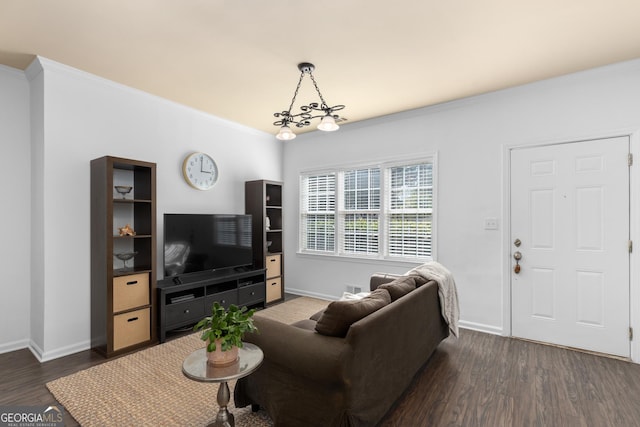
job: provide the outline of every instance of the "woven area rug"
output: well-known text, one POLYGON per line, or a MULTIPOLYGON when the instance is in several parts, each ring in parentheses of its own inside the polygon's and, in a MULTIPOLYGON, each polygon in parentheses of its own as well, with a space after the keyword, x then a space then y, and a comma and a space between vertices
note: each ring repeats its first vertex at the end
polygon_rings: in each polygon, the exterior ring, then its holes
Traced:
MULTIPOLYGON (((213 421, 218 410, 216 399, 218 384, 196 382, 185 377, 182 373, 182 362, 193 351, 204 346, 198 335, 194 333, 93 367, 45 384, 51 393, 82 426, 204 426, 213 421)), ((255 316, 262 316, 288 323, 307 318, 327 305, 328 301, 305 297, 299 297, 257 312, 255 316)), ((234 415, 236 426, 271 426, 272 422, 264 411, 253 413, 249 407, 238 409, 234 407, 232 396, 229 408, 234 415)), ((228 383, 232 391, 236 381, 228 383)))

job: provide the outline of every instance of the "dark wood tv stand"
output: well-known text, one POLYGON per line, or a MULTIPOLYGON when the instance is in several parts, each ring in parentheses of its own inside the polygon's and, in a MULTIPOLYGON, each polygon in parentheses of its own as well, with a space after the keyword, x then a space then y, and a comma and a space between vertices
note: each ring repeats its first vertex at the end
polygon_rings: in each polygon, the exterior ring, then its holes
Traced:
POLYGON ((166 278, 158 281, 159 331, 159 342, 165 342, 167 331, 195 324, 201 319, 209 315, 214 300, 227 307, 231 304, 250 307, 265 307, 265 275, 266 269, 243 269, 225 270, 181 277, 177 281, 173 278, 166 278))

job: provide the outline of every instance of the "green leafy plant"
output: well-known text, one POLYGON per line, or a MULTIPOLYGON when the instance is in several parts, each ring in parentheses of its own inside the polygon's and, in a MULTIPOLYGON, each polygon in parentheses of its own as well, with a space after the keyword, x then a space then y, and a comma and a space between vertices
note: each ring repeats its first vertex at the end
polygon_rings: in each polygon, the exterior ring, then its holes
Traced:
POLYGON ((204 341, 210 340, 206 351, 211 352, 216 350, 216 346, 215 341, 219 339, 221 343, 221 347, 222 351, 228 351, 234 346, 243 347, 242 338, 246 332, 257 332, 257 328, 254 325, 252 317, 256 309, 247 310, 247 307, 238 308, 235 304, 231 304, 227 310, 217 302, 213 303, 211 311, 211 316, 206 317, 199 321, 194 327, 195 331, 202 330, 200 338, 204 341))

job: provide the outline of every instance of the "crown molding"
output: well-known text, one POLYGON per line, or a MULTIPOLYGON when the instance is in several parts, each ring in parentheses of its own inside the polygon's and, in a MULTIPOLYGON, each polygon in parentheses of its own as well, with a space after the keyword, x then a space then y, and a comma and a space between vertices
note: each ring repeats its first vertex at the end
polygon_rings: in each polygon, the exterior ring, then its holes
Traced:
POLYGON ((25 72, 22 70, 11 67, 1 64, 0 65, 0 72, 7 75, 25 80, 26 79, 25 72))

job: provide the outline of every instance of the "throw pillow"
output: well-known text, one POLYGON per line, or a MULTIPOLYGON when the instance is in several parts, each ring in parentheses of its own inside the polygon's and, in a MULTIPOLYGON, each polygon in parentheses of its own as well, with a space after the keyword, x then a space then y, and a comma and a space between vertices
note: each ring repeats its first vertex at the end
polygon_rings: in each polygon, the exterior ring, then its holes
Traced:
POLYGON ((323 335, 339 337, 345 337, 351 325, 361 319, 387 305, 391 302, 391 298, 387 289, 375 289, 369 296, 356 300, 351 300, 335 301, 329 304, 322 315, 318 320, 315 329, 319 333, 323 335))
POLYGON ((400 298, 404 296, 410 292, 416 289, 416 278, 413 276, 402 276, 388 283, 379 286, 378 289, 386 289, 389 293, 391 297, 391 301, 395 301, 400 298))
POLYGON ((417 288, 421 286, 430 281, 431 280, 429 280, 422 276, 416 275, 411 275, 408 277, 412 277, 415 279, 416 287, 417 288))

